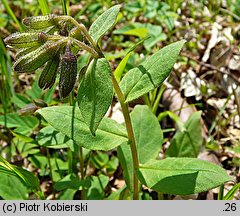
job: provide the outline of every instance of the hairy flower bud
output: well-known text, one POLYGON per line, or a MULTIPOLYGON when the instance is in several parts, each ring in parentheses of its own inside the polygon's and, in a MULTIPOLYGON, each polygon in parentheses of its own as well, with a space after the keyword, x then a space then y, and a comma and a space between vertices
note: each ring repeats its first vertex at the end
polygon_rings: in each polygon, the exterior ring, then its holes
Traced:
POLYGON ((38 108, 35 104, 31 103, 32 104, 29 104, 19 110, 18 109, 18 113, 22 116, 30 115, 34 113, 38 108))
POLYGON ((29 53, 37 49, 38 48, 40 47, 38 46, 34 46, 32 47, 25 48, 19 49, 16 53, 15 57, 15 61, 16 61, 20 58, 29 53))
POLYGON ((48 28, 48 27, 56 25, 58 23, 55 20, 55 18, 58 16, 51 14, 43 16, 41 16, 27 17, 23 19, 23 24, 32 29, 36 30, 48 28))
POLYGON ((35 70, 54 57, 60 48, 66 41, 67 40, 64 39, 54 42, 49 41, 44 44, 38 48, 31 52, 20 58, 15 62, 13 66, 13 70, 17 72, 31 72, 35 70))
POLYGON ((41 73, 38 84, 40 88, 44 89, 51 88, 55 82, 56 79, 58 66, 59 66, 60 58, 59 54, 57 53, 54 58, 49 61, 48 61, 46 65, 41 73))
POLYGON ((65 52, 61 59, 59 70, 60 73, 59 88, 61 98, 65 98, 72 90, 75 84, 77 76, 77 60, 76 56, 72 53, 70 49, 70 45, 69 44, 66 48, 65 52))
POLYGON ((24 48, 36 46, 39 46, 45 42, 46 42, 48 37, 46 33, 40 32, 41 33, 33 32, 21 33, 17 32, 19 33, 14 33, 10 35, 6 38, 5 37, 4 42, 8 45, 12 46, 14 48, 24 48))
POLYGON ((48 106, 46 102, 41 99, 36 99, 33 101, 36 106, 41 107, 47 107, 48 106))

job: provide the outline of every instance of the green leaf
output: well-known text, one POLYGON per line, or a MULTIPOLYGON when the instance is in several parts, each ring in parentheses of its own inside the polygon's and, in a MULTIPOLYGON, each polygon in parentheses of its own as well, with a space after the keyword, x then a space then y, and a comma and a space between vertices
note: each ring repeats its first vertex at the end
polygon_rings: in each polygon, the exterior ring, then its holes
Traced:
POLYGON ((143 164, 147 162, 152 159, 156 159, 160 151, 162 143, 163 143, 163 136, 161 128, 157 118, 156 117, 151 111, 148 106, 144 105, 137 105, 131 113, 131 116, 134 132, 137 148, 139 158, 139 162, 143 164))
POLYGON ((39 123, 38 119, 32 116, 20 116, 16 113, 11 113, 4 116, 0 116, 0 125, 3 125, 7 127, 8 128, 20 127, 24 127, 32 130, 33 129, 37 127, 39 123), (6 121, 6 126, 5 123, 5 119, 6 121))
POLYGON ((21 140, 25 142, 25 143, 34 142, 34 139, 30 137, 20 133, 13 131, 11 131, 14 136, 21 140))
MULTIPOLYGON (((148 106, 137 105, 131 113, 131 118, 136 142, 137 150, 139 158, 139 162, 143 164, 152 159, 156 159, 158 155, 162 145, 163 141, 163 135, 158 121, 155 115, 151 111, 148 106)), ((118 155, 121 165, 123 169, 123 174, 127 185, 130 191, 133 191, 133 177, 132 173, 134 172, 133 163, 130 147, 128 144, 124 144, 118 147, 118 155)))
POLYGON ((117 169, 119 165, 119 161, 117 157, 116 156, 112 156, 111 158, 105 166, 106 170, 108 174, 112 174, 113 175, 117 169))
POLYGON ((167 37, 165 33, 164 34, 160 25, 153 25, 149 23, 145 23, 147 24, 142 24, 140 25, 145 25, 148 30, 148 34, 152 36, 147 40, 144 43, 144 45, 147 50, 151 50, 151 49, 157 42, 161 41, 165 41, 167 37))
POLYGON ((133 191, 133 174, 134 170, 133 165, 133 161, 130 147, 128 143, 125 143, 123 144, 117 148, 117 153, 121 166, 123 169, 123 173, 124 179, 128 188, 132 193, 133 191))
POLYGON ((102 36, 114 25, 116 19, 119 12, 121 6, 119 5, 115 5, 106 11, 102 14, 94 21, 89 30, 89 33, 93 40, 93 41, 97 43, 102 36))
POLYGON ((43 92, 43 90, 38 86, 38 82, 36 79, 31 87, 31 89, 26 90, 26 94, 31 98, 34 100, 37 99, 41 98, 41 96, 43 92))
POLYGON ((109 161, 109 157, 107 153, 105 152, 96 152, 96 154, 92 154, 90 158, 90 161, 94 167, 98 169, 102 169, 108 162, 109 161))
POLYGON ((6 160, 0 156, 0 171, 1 175, 3 173, 16 177, 20 180, 28 187, 34 191, 37 192, 37 191, 41 191, 40 186, 40 184, 38 178, 32 173, 28 171, 16 166, 11 164, 6 160))
MULTIPOLYGON (((66 173, 68 169, 68 162, 61 159, 59 158, 54 157, 50 158, 51 169, 52 169, 53 182, 56 182, 63 178, 62 177, 63 173, 66 173)), ((49 162, 46 156, 36 155, 32 155, 34 156, 29 157, 29 160, 33 165, 34 166, 40 169, 40 176, 44 176, 49 175, 49 171, 50 167, 49 166, 49 162)))
POLYGON ((114 73, 117 81, 120 82, 123 72, 127 64, 128 60, 131 55, 131 52, 130 52, 128 53, 127 53, 121 61, 118 66, 115 70, 114 73))
POLYGON ((57 198, 57 200, 73 200, 74 198, 74 196, 77 191, 78 190, 71 189, 67 189, 65 190, 61 193, 60 194, 57 198))
POLYGON ((104 199, 105 195, 105 188, 107 185, 109 181, 109 178, 107 176, 103 175, 98 175, 100 176, 92 176, 86 179, 91 181, 91 187, 88 189, 87 194, 87 199, 90 200, 100 200, 104 199))
POLYGON ((149 23, 141 23, 135 22, 127 25, 125 25, 113 31, 114 34, 132 35, 134 36, 143 37, 147 35, 150 35, 151 37, 147 39, 144 43, 145 48, 148 50, 150 50, 157 42, 161 41, 166 40, 166 36, 167 37, 165 33, 163 33, 161 26, 157 25, 153 25, 149 23))
POLYGON ((126 189, 126 185, 122 186, 121 188, 114 192, 109 195, 106 199, 109 200, 120 200, 121 199, 121 195, 124 191, 126 189))
POLYGON ((135 26, 134 23, 132 24, 130 24, 126 26, 124 26, 118 29, 114 30, 114 32, 112 33, 116 34, 131 35, 139 37, 146 37, 148 33, 148 28, 147 30, 144 26, 138 27, 135 26))
POLYGON ((26 96, 19 94, 15 94, 11 99, 11 100, 14 104, 20 108, 23 108, 27 105, 31 103, 31 102, 26 96))
POLYGON ((62 179, 55 183, 54 188, 58 191, 64 190, 67 189, 80 190, 84 187, 85 188, 89 188, 91 184, 89 180, 81 180, 74 174, 72 173, 66 176, 62 179))
POLYGON ((94 59, 90 64, 88 68, 80 85, 78 93, 78 102, 81 113, 92 134, 94 135, 102 119, 106 113, 108 109, 111 104, 113 95, 113 89, 111 75, 111 69, 109 64, 107 60, 103 58, 99 59, 94 59))
POLYGON ((143 95, 157 87, 161 85, 163 82, 169 75, 176 61, 180 51, 182 47, 186 40, 182 40, 171 44, 163 48, 154 54, 146 60, 140 65, 130 70, 123 78, 120 83, 120 86, 125 96, 127 102, 131 101, 138 98, 143 95))
POLYGON ((14 142, 19 153, 22 157, 28 157, 26 156, 36 154, 40 152, 39 146, 33 143, 35 141, 28 143, 27 143, 21 138, 20 140, 18 137, 16 142, 16 138, 14 138, 13 142, 14 142))
POLYGON ((145 48, 148 50, 152 47, 158 42, 164 40, 166 40, 166 36, 167 37, 165 33, 163 33, 161 26, 157 25, 153 25, 149 23, 141 23, 136 22, 125 25, 113 31, 114 34, 133 35, 133 36, 144 37, 147 35, 151 35, 150 36, 144 43, 145 48))
POLYGON ((223 200, 233 200, 234 198, 234 196, 238 191, 240 187, 240 183, 236 184, 227 192, 227 193, 223 198, 223 200))
POLYGON ((153 160, 143 165, 140 165, 139 169, 137 172, 138 177, 142 184, 144 184, 150 188, 159 192, 170 194, 181 195, 185 195, 194 194, 209 190, 217 187, 228 181, 234 180, 229 176, 227 175, 226 171, 222 168, 209 162, 192 158, 168 158, 163 160, 153 160))
POLYGON ((0 190, 0 195, 3 199, 8 200, 24 200, 28 199, 28 193, 27 188, 23 183, 18 177, 6 174, 5 173, 1 173, 0 184, 1 185, 0 190))
POLYGON ((177 125, 177 126, 180 131, 186 130, 184 123, 182 121, 178 115, 173 112, 169 111, 163 111, 165 112, 161 112, 158 116, 158 120, 159 122, 163 120, 166 116, 169 116, 177 125))
POLYGON ((56 130, 61 132, 65 135, 72 139, 78 144, 85 148, 93 150, 103 150, 107 151, 112 149, 128 141, 128 140, 125 128, 113 120, 106 118, 104 118, 100 124, 98 129, 96 132, 96 136, 93 136, 90 132, 87 125, 85 123, 79 109, 75 107, 75 112, 73 112, 73 107, 69 106, 54 106, 52 107, 48 107, 38 110, 37 112, 44 117, 49 124, 53 126, 56 130))
POLYGON ((64 148, 69 148, 73 150, 73 140, 72 140, 68 137, 60 132, 56 130, 51 126, 47 126, 47 127, 42 128, 39 132, 36 137, 36 140, 40 146, 57 149, 64 148))
POLYGON ((188 120, 184 125, 184 129, 177 132, 172 139, 169 148, 168 148, 166 153, 166 157, 197 157, 200 151, 203 141, 202 135, 201 132, 201 125, 200 121, 201 117, 201 113, 200 111, 192 114, 188 120))
POLYGON ((40 191, 41 191, 39 179, 32 173, 24 169, 19 167, 15 167, 15 171, 18 176, 19 177, 23 180, 27 187, 31 189, 31 190, 35 192, 40 191))
POLYGON ((134 50, 141 44, 150 37, 145 37, 140 40, 129 49, 127 53, 121 61, 117 67, 114 72, 116 78, 119 83, 120 81, 120 80, 122 76, 124 70, 127 64, 129 58, 134 50))

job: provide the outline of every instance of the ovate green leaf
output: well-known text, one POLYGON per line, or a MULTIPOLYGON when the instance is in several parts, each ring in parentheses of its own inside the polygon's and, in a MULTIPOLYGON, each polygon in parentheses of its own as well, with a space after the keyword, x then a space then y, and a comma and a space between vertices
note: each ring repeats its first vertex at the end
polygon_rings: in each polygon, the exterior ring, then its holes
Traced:
POLYGON ((158 120, 154 114, 151 111, 148 106, 144 105, 142 106, 137 104, 131 114, 131 116, 134 132, 137 148, 138 150, 139 162, 143 164, 152 159, 156 159, 158 155, 161 148, 161 146, 163 142, 163 135, 158 120))
POLYGON ((96 136, 93 136, 89 130, 79 110, 76 106, 74 110, 74 108, 70 106, 62 106, 57 107, 47 107, 36 111, 45 118, 48 123, 52 126, 58 131, 71 138, 78 144, 88 149, 95 150, 103 150, 107 151, 116 147, 128 141, 126 133, 125 127, 119 124, 113 120, 107 118, 103 118, 96 133, 96 136))
POLYGON ((118 156, 121 166, 123 169, 123 173, 124 179, 128 188, 132 193, 133 191, 133 174, 134 170, 133 165, 133 161, 131 153, 131 151, 129 143, 125 143, 123 144, 117 148, 117 152, 118 156))
POLYGON ((92 134, 94 134, 98 127, 102 119, 106 113, 108 109, 111 104, 113 95, 113 89, 111 75, 111 69, 109 64, 107 60, 103 58, 99 59, 94 59, 90 64, 80 85, 78 93, 78 102, 81 113, 92 134))
POLYGON ((28 192, 27 188, 19 178, 15 176, 4 174, 6 173, 1 173, 0 184, 1 185, 0 190, 0 195, 3 199, 8 200, 24 200, 28 199, 28 192))
MULTIPOLYGON (((40 184, 38 178, 32 173, 20 167, 18 167, 9 163, 9 162, 0 156, 0 173, 2 178, 2 174, 6 174, 8 176, 12 176, 18 178, 21 183, 18 183, 24 185, 31 189, 33 192, 41 191, 40 186, 40 184)), ((2 181, 8 180, 12 178, 10 177, 5 177, 5 180, 2 181)), ((16 181, 18 180, 14 180, 14 178, 13 177, 13 181, 16 181)))
POLYGON ((197 157, 200 151, 203 141, 202 135, 201 132, 201 121, 200 123, 201 116, 201 112, 196 112, 192 114, 188 120, 184 125, 185 129, 181 131, 181 130, 177 132, 173 138, 172 137, 171 143, 166 153, 166 157, 197 157))
POLYGON ((87 199, 90 200, 100 200, 104 199, 105 195, 105 188, 107 185, 109 181, 109 178, 107 176, 103 175, 98 175, 100 176, 91 176, 85 180, 90 180, 91 182, 91 187, 88 189, 87 194, 87 199))
POLYGON ((163 82, 169 75, 176 61, 180 51, 182 47, 186 40, 182 40, 171 44, 163 48, 151 56, 140 65, 132 69, 125 75, 120 83, 120 86, 125 96, 127 102, 131 101, 141 96, 159 86, 163 83, 163 82))
POLYGON ((11 113, 4 116, 0 116, 0 125, 3 125, 7 127, 7 128, 22 127, 29 128, 27 129, 31 130, 37 127, 39 122, 38 119, 32 116, 20 116, 16 113, 11 113), (6 126, 5 124, 6 122, 6 126))
POLYGON ((126 185, 122 186, 121 188, 114 192, 110 194, 107 198, 107 200, 121 200, 122 196, 121 195, 124 191, 125 189, 126 191, 126 185))
MULTIPOLYGON (((148 106, 143 106, 137 105, 131 113, 132 123, 133 127, 139 160, 139 162, 142 164, 152 159, 156 159, 158 155, 162 145, 163 141, 163 135, 158 121, 155 115, 151 111, 148 106)), ((124 178, 128 187, 130 191, 133 191, 133 171, 134 173, 133 162, 131 152, 129 144, 124 144, 118 147, 118 155, 123 171, 124 178)))
POLYGON ((96 43, 97 43, 100 38, 113 26, 115 22, 120 9, 120 5, 115 5, 106 11, 95 20, 91 26, 89 30, 89 33, 90 35, 96 43))
POLYGON ((129 49, 127 53, 121 61, 117 67, 114 72, 114 74, 118 82, 119 82, 122 76, 124 70, 127 64, 129 58, 134 50, 142 43, 150 37, 145 37, 140 40, 129 49))
POLYGON ((64 190, 66 189, 81 190, 83 188, 87 188, 91 185, 89 180, 81 180, 74 174, 72 173, 66 176, 62 179, 55 183, 54 188, 58 191, 64 190))
POLYGON ((181 195, 186 195, 198 193, 212 189, 217 187, 233 179, 227 175, 226 171, 222 168, 209 162, 192 158, 168 158, 163 160, 153 160, 143 165, 140 165, 138 172, 137 172, 139 180, 144 184, 150 188, 159 192, 170 194, 181 195))
POLYGON ((51 126, 49 124, 49 126, 42 128, 38 133, 36 137, 36 140, 40 146, 44 146, 45 147, 58 149, 63 148, 69 148, 73 150, 73 140, 72 140, 68 137, 60 132, 56 130, 51 126))

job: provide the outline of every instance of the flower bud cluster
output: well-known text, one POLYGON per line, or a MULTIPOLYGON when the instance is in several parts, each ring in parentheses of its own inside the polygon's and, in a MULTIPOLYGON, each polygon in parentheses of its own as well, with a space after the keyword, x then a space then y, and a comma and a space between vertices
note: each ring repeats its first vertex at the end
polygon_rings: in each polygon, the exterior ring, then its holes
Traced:
POLYGON ((85 46, 87 51, 91 51, 91 47, 89 47, 82 42, 78 41, 76 37, 82 38, 81 29, 74 27, 69 31, 67 24, 70 19, 65 16, 59 16, 51 14, 44 16, 27 17, 23 19, 23 23, 29 31, 13 33, 3 40, 9 47, 16 50, 15 62, 13 65, 13 71, 23 73, 30 73, 45 65, 41 73, 38 84, 40 88, 45 89, 50 88, 55 84, 58 72, 60 75, 59 86, 59 90, 61 98, 65 98, 73 90, 77 77, 77 59, 75 55, 71 50, 73 43, 77 43, 78 48, 84 48, 85 46))

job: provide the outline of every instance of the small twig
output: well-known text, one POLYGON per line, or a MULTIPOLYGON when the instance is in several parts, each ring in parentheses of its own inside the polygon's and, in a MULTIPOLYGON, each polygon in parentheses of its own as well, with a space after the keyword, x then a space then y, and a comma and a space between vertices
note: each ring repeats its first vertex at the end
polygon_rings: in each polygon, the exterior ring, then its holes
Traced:
POLYGON ((226 9, 222 8, 220 8, 220 12, 221 11, 228 14, 233 17, 237 20, 240 21, 240 17, 236 14, 226 9))
POLYGON ((230 77, 240 85, 240 79, 239 79, 234 75, 230 73, 227 71, 223 71, 218 68, 215 66, 201 61, 192 57, 185 53, 182 53, 183 56, 187 57, 187 58, 192 60, 203 66, 207 68, 209 68, 218 72, 220 72, 220 73, 229 75, 230 77))
POLYGON ((240 103, 238 95, 237 91, 236 93, 236 88, 235 88, 232 86, 233 93, 237 107, 237 111, 239 116, 239 124, 240 122, 240 103))

